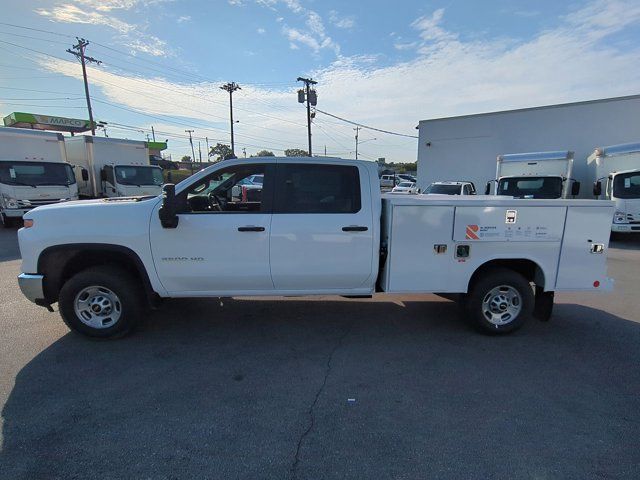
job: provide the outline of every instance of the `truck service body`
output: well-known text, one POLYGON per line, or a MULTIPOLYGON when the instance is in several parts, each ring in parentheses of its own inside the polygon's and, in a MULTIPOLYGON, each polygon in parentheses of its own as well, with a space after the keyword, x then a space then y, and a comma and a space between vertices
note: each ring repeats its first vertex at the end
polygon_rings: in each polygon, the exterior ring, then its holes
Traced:
POLYGON ((91 198, 148 195, 157 195, 161 194, 162 178, 162 171, 160 167, 150 165, 148 150, 146 142, 122 139, 98 137, 86 135, 67 138, 66 143, 67 155, 71 163, 82 166, 88 170, 89 174, 88 180, 79 182, 79 192, 81 197, 91 198))
POLYGON ((13 220, 18 220, 28 211, 37 206, 61 202, 78 198, 78 189, 74 172, 72 166, 66 163, 65 143, 62 134, 8 127, 0 127, 0 215, 3 225, 9 225, 13 220))
POLYGON ((613 203, 593 200, 521 200, 502 197, 463 196, 381 195, 374 162, 324 158, 280 158, 268 157, 227 161, 207 168, 178 184, 165 186, 164 196, 81 201, 36 209, 28 214, 28 224, 18 232, 23 261, 20 288, 29 299, 44 307, 58 301, 63 319, 72 329, 91 336, 106 337, 122 335, 136 324, 143 298, 151 305, 159 298, 276 295, 319 295, 368 296, 375 293, 432 292, 461 295, 472 319, 485 331, 504 333, 518 328, 532 312, 543 318, 550 316, 554 290, 609 290, 613 283, 606 276, 606 254, 613 203), (265 175, 260 200, 246 201, 232 195, 234 185, 253 174, 265 175))
POLYGON ((640 232, 640 143, 630 143, 596 149, 587 160, 588 166, 594 181, 594 195, 598 198, 615 201, 616 205, 611 228, 613 233, 623 233, 640 232))
MULTIPOLYGON (((553 151, 549 152, 522 153, 497 156, 496 176, 496 194, 510 196, 518 198, 566 198, 577 195, 579 188, 579 183, 572 180, 572 170, 574 153, 570 151, 553 151)), ((489 183, 486 189, 489 190, 489 183)))

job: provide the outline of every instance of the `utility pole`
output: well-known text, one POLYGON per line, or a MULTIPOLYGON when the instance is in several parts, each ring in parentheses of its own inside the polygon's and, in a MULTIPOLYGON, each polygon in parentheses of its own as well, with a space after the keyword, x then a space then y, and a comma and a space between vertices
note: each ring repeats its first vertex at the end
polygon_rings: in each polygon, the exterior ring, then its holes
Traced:
POLYGON ((102 62, 92 57, 85 56, 85 49, 89 42, 85 39, 76 37, 78 41, 78 43, 65 51, 72 54, 81 62, 84 82, 85 93, 92 135, 95 135, 95 126, 94 124, 87 77, 86 66, 86 62, 92 63, 101 64, 102 62))
POLYGON ((229 93, 230 118, 230 126, 231 142, 231 146, 232 154, 235 155, 234 134, 233 106, 232 99, 233 92, 242 88, 234 82, 230 82, 219 87, 229 93))
POLYGON ((317 102, 317 95, 316 91, 311 89, 311 85, 316 85, 318 81, 308 78, 298 77, 296 81, 303 81, 306 89, 298 91, 298 103, 304 103, 306 98, 307 121, 308 139, 308 155, 312 157, 312 144, 311 121, 311 106, 316 106, 317 102))
POLYGON ((202 163, 202 156, 201 147, 201 143, 202 142, 198 141, 199 158, 199 163, 202 163))
POLYGON ((192 133, 195 131, 193 130, 185 130, 185 132, 189 134, 189 139, 191 147, 192 152, 191 167, 191 173, 193 174, 194 169, 193 168, 193 164, 195 161, 195 154, 194 147, 192 139, 192 133))
POLYGON ((155 135, 154 126, 151 126, 152 135, 153 141, 154 143, 156 140, 155 135))
POLYGON ((243 147, 242 151, 243 149, 243 153, 245 159, 247 155, 246 154, 246 147, 243 147))
POLYGON ((357 126, 354 129, 356 133, 355 136, 355 158, 357 161, 358 157, 358 147, 359 135, 359 131, 361 127, 357 126))
POLYGON ((211 161, 210 160, 210 149, 209 144, 208 137, 205 137, 206 144, 207 162, 211 161))

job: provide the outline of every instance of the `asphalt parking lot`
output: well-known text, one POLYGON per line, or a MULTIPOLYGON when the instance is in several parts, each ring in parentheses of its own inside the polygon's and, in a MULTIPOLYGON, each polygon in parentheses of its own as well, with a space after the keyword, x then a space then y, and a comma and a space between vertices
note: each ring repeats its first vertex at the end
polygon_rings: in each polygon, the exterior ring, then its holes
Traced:
POLYGON ((282 479, 381 478, 414 479, 436 478, 633 479, 640 478, 640 308, 640 238, 615 242, 609 254, 609 273, 617 282, 615 293, 560 295, 552 322, 531 322, 514 335, 496 338, 479 335, 467 326, 454 304, 431 295, 352 300, 342 298, 168 301, 160 311, 152 313, 139 333, 119 341, 93 342, 69 333, 59 316, 29 303, 19 292, 15 278, 20 268, 15 229, 0 231, 0 388, 1 425, 0 479, 71 478, 195 478, 282 479))

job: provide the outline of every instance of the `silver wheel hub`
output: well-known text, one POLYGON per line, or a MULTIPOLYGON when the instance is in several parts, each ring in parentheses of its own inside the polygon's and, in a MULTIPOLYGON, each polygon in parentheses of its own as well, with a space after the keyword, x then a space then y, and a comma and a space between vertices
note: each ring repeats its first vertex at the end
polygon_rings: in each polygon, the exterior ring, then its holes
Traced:
POLYGON ((74 307, 75 313, 79 320, 86 325, 93 328, 102 329, 108 328, 117 323, 122 314, 122 306, 121 302, 116 294, 108 288, 100 286, 91 286, 83 289, 76 295, 74 302, 74 307))
POLYGON ((501 285, 490 290, 485 296, 482 303, 482 314, 488 321, 497 327, 508 324, 517 318, 522 309, 522 298, 518 290, 511 286, 505 285, 501 285))

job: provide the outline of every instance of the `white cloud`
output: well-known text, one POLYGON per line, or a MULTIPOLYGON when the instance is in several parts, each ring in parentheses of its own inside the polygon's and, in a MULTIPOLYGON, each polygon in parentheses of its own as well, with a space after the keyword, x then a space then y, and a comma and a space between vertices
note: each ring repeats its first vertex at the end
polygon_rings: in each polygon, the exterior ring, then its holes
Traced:
MULTIPOLYGON (((48 18, 53 22, 88 24, 109 27, 120 34, 120 41, 131 49, 133 53, 145 53, 155 56, 174 56, 173 50, 167 47, 167 43, 154 35, 146 34, 144 26, 124 21, 111 14, 115 10, 129 10, 140 7, 145 8, 158 4, 167 2, 172 0, 76 0, 77 5, 69 3, 59 2, 51 7, 35 9, 35 13, 48 18)), ((177 22, 185 21, 191 17, 185 16, 179 18, 177 22)))
POLYGON ((266 33, 266 30, 263 28, 259 28, 255 31, 257 31, 257 33, 262 35, 262 34, 266 33))
POLYGON ((193 18, 189 15, 182 15, 177 18, 177 23, 182 24, 180 23, 190 22, 192 19, 193 18))
POLYGON ((346 29, 352 29, 355 25, 355 18, 352 16, 341 16, 336 10, 331 10, 329 13, 329 18, 331 23, 335 26, 339 28, 346 29))

